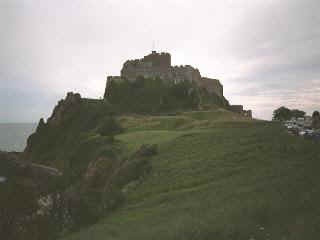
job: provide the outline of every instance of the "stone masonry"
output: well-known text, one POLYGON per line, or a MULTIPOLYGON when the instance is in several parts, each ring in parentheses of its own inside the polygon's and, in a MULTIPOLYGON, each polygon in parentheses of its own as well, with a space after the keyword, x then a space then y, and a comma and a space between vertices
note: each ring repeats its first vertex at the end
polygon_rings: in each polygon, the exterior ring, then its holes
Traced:
POLYGON ((152 51, 152 53, 146 56, 141 59, 129 60, 125 62, 121 71, 121 76, 109 76, 107 80, 109 81, 112 80, 118 81, 122 79, 126 79, 130 81, 135 81, 137 77, 142 76, 146 78, 154 78, 158 77, 162 79, 162 80, 173 81, 176 83, 182 81, 188 81, 196 83, 199 87, 204 88, 210 93, 214 93, 219 96, 223 98, 223 87, 219 80, 202 77, 198 69, 194 68, 190 65, 180 66, 171 66, 171 55, 168 53, 157 53, 156 51, 152 51))
MULTIPOLYGON (((107 95, 108 84, 112 81, 124 81, 122 80, 135 81, 138 77, 153 78, 159 78, 165 81, 170 81, 176 83, 183 81, 189 81, 195 83, 199 88, 204 89, 211 94, 215 94, 225 100, 223 90, 223 86, 218 79, 214 79, 205 77, 202 77, 199 70, 189 65, 179 66, 171 66, 171 55, 168 53, 157 53, 156 51, 152 51, 152 53, 146 56, 141 59, 129 60, 124 63, 121 72, 121 76, 108 76, 107 79, 106 93, 107 95)), ((244 110, 242 105, 232 105, 230 106, 227 102, 228 110, 241 114, 250 118, 252 118, 252 114, 251 110, 244 110)))

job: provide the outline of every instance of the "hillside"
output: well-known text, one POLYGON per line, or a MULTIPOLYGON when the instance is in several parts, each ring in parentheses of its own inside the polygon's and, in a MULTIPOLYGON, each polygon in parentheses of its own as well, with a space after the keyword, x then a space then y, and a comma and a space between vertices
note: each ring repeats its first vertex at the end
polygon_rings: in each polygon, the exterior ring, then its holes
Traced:
POLYGON ((169 240, 180 239, 318 239, 320 235, 318 203, 320 199, 319 182, 320 178, 318 174, 320 150, 316 143, 289 136, 279 124, 260 121, 248 121, 239 115, 223 110, 180 113, 175 116, 143 116, 135 115, 119 117, 119 121, 126 128, 125 132, 116 136, 117 140, 127 147, 129 152, 133 152, 145 143, 158 144, 159 153, 151 158, 151 171, 143 177, 130 182, 122 188, 125 198, 123 205, 92 226, 70 236, 66 236, 63 240, 80 240, 89 239, 93 240, 112 239, 116 240, 137 239, 169 240))
MULTIPOLYGON (((23 166, 24 177, 29 183, 28 194, 23 193, 12 203, 11 198, 19 193, 10 190, 24 187, 19 180, 10 187, 10 181, 19 175, 16 170, 8 177, 7 190, 1 192, 5 200, 3 205, 12 207, 0 212, 6 231, 0 232, 8 239, 27 239, 29 235, 32 239, 97 240, 107 239, 116 240, 151 240, 262 239, 317 239, 320 235, 320 213, 317 206, 320 199, 319 180, 318 174, 320 150, 317 143, 290 136, 279 123, 252 120, 252 110, 244 110, 243 105, 230 105, 223 93, 223 87, 219 80, 203 77, 198 70, 188 65, 179 67, 171 65, 170 55, 154 53, 143 58, 125 62, 120 76, 108 76, 104 100, 82 98, 80 94, 71 92, 57 104, 48 120, 41 119, 34 134, 29 137, 24 152, 17 155, 23 166), (24 205, 23 214, 15 209, 24 205), (29 169, 31 174, 27 175, 25 169, 29 169)), ((8 160, 12 154, 3 153, 8 160)))

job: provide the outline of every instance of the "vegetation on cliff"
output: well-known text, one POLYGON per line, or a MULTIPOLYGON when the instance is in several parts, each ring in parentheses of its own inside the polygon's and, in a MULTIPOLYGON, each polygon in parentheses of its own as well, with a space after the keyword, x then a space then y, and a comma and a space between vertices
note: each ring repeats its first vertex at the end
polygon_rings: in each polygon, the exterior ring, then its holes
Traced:
POLYGON ((110 85, 105 100, 84 99, 78 94, 69 93, 66 99, 60 101, 47 122, 40 120, 37 130, 29 139, 25 151, 21 156, 25 160, 57 168, 63 175, 54 181, 46 182, 24 178, 23 183, 29 183, 28 192, 19 191, 24 196, 10 203, 9 199, 18 192, 9 191, 13 185, 9 185, 0 191, 6 195, 4 204, 11 207, 1 212, 2 216, 10 215, 24 200, 26 204, 14 220, 1 221, 1 233, 6 234, 7 239, 25 239, 26 235, 36 239, 53 239, 80 240, 89 238, 93 240, 112 239, 118 240, 135 239, 187 239, 263 239, 267 238, 314 239, 320 236, 318 225, 320 213, 316 210, 320 198, 318 170, 320 151, 317 144, 288 136, 278 123, 255 121, 249 118, 217 106, 225 106, 212 96, 201 93, 188 82, 183 82, 170 86, 156 79, 151 81, 142 78, 134 83, 125 81, 110 85), (50 199, 48 204, 42 204, 41 214, 34 214, 40 210, 36 200, 50 199), (199 111, 199 105, 204 106, 204 102, 211 103, 211 109, 199 111), (16 222, 23 224, 24 228, 16 236, 16 222))
POLYGON ((68 93, 66 99, 60 101, 54 110, 52 115, 46 122, 41 118, 35 133, 29 137, 25 151, 19 155, 19 160, 40 164, 57 169, 64 174, 54 179, 50 179, 33 170, 31 176, 23 168, 17 172, 15 167, 11 167, 12 160, 8 159, 3 160, 0 155, 1 164, 13 170, 6 172, 9 179, 0 190, 3 206, 6 206, 5 211, 0 213, 1 218, 0 225, 0 234, 14 240, 23 239, 27 236, 33 236, 32 239, 43 239, 42 229, 46 229, 47 239, 55 239, 63 233, 77 230, 82 227, 93 223, 102 216, 107 214, 122 203, 123 195, 120 189, 129 182, 135 180, 144 175, 149 168, 147 157, 141 152, 128 154, 125 145, 113 137, 123 131, 114 116, 112 107, 104 101, 99 101, 84 99, 78 94, 68 93), (20 188, 25 182, 29 182, 25 192, 20 191, 21 197, 10 203, 13 193, 7 190, 20 188), (18 205, 24 205, 26 211, 13 211, 18 205), (17 224, 22 224, 24 228, 17 228, 17 224), (12 179, 17 180, 15 184, 12 179), (45 203, 40 204, 40 200, 45 203))
POLYGON ((183 81, 176 83, 169 81, 165 81, 159 78, 154 79, 150 78, 139 77, 136 81, 121 80, 118 81, 110 80, 107 85, 104 97, 112 104, 113 104, 118 112, 130 112, 146 114, 157 114, 167 112, 187 110, 195 110, 201 108, 209 108, 215 106, 224 107, 228 105, 228 102, 224 98, 219 96, 214 93, 209 93, 204 89, 200 88, 195 84, 189 81, 183 81))

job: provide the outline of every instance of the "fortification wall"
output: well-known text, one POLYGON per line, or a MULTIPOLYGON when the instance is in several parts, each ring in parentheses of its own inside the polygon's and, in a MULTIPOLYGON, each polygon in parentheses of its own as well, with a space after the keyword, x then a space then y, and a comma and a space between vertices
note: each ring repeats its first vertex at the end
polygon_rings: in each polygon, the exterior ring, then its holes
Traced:
POLYGON ((185 66, 175 66, 170 68, 168 79, 172 79, 175 83, 183 81, 198 82, 201 80, 201 76, 199 70, 192 67, 193 66, 187 65, 185 66))
POLYGON ((205 88, 210 93, 214 93, 219 96, 222 97, 223 97, 223 86, 218 79, 214 79, 203 77, 202 76, 200 83, 199 81, 199 86, 205 88))
POLYGON ((182 66, 171 66, 171 55, 167 53, 158 53, 154 52, 151 54, 146 56, 142 59, 131 60, 125 62, 121 71, 121 77, 129 80, 130 81, 135 81, 137 77, 142 76, 146 78, 156 78, 158 77, 164 80, 179 82, 184 80, 197 82, 201 80, 201 76, 199 70, 194 68, 190 65, 182 66))
MULTIPOLYGON (((202 77, 198 69, 194 68, 190 65, 180 66, 171 66, 171 55, 168 53, 158 53, 154 51, 150 54, 145 56, 141 59, 129 60, 124 63, 121 72, 121 76, 119 77, 114 76, 108 77, 108 82, 111 80, 115 80, 118 81, 122 79, 126 79, 130 81, 134 81, 140 76, 147 78, 159 78, 165 81, 172 81, 176 83, 183 81, 188 81, 196 83, 200 87, 204 88, 210 93, 214 93, 219 96, 223 98, 223 87, 219 80, 210 78, 202 77)), ((108 83, 107 84, 108 89, 108 83)))
POLYGON ((230 105, 229 108, 230 111, 238 113, 242 115, 251 119, 252 119, 252 110, 244 110, 243 105, 230 105))
POLYGON ((201 76, 199 70, 189 65, 181 66, 171 66, 171 55, 168 53, 158 53, 154 51, 150 54, 145 56, 141 59, 129 60, 124 63, 121 72, 121 76, 110 76, 107 78, 107 82, 105 94, 105 98, 108 98, 109 90, 111 85, 110 83, 114 81, 122 81, 125 79, 132 82, 136 80, 140 76, 147 78, 159 78, 165 81, 168 81, 176 83, 183 81, 189 81, 195 83, 198 87, 206 89, 209 93, 214 94, 221 98, 225 106, 231 111, 236 112, 243 115, 251 118, 252 114, 251 110, 244 110, 242 105, 233 105, 229 106, 229 102, 224 98, 223 86, 218 79, 214 79, 201 76))
POLYGON ((168 53, 158 53, 154 51, 148 55, 141 59, 130 60, 125 62, 121 71, 121 77, 129 80, 130 81, 135 81, 136 77, 143 76, 147 78, 152 78, 159 77, 163 79, 168 78, 168 73, 170 72, 171 64, 171 55, 168 53))
POLYGON ((171 66, 171 55, 168 53, 160 53, 160 54, 155 51, 152 51, 152 53, 146 56, 142 59, 143 62, 147 62, 152 63, 152 66, 155 67, 160 67, 167 68, 171 66))
POLYGON ((243 110, 243 105, 230 105, 229 107, 231 111, 239 113, 242 113, 244 109, 243 110))
POLYGON ((124 66, 121 71, 121 77, 124 78, 128 79, 130 81, 135 81, 137 77, 142 76, 146 78, 154 78, 159 77, 162 79, 166 79, 170 70, 170 68, 158 67, 153 67, 151 64, 142 62, 136 65, 129 64, 125 65, 124 66))

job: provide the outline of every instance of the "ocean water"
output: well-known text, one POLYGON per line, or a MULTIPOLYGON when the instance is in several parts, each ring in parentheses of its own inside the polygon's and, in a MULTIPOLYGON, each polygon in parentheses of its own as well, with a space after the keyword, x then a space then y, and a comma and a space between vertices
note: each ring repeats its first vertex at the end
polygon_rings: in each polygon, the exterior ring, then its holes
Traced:
POLYGON ((0 122, 0 150, 5 151, 17 151, 19 152, 24 150, 28 136, 32 134, 35 130, 38 124, 34 123, 9 123, 1 124, 0 122))

